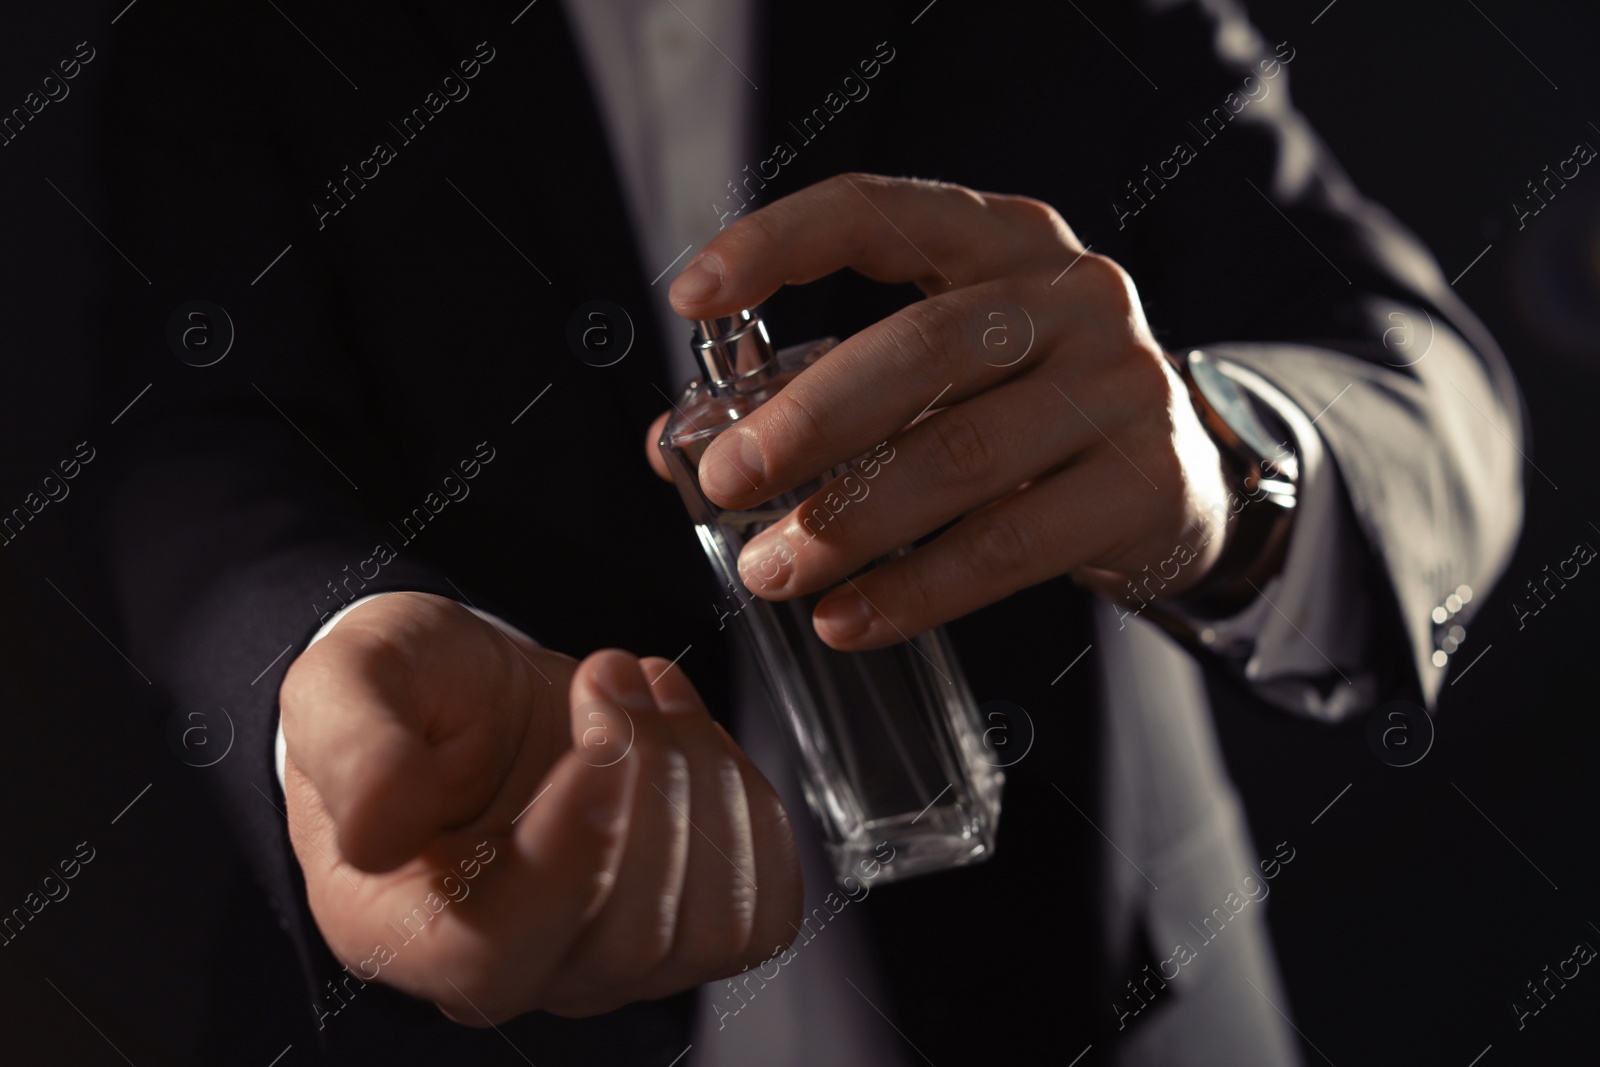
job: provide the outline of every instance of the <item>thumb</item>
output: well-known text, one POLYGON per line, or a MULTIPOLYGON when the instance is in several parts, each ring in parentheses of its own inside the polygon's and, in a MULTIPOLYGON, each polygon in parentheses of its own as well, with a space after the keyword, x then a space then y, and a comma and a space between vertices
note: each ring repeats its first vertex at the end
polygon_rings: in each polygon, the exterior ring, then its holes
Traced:
POLYGON ((337 631, 302 654, 291 667, 280 689, 280 705, 287 752, 313 785, 336 828, 340 852, 354 867, 373 872, 391 871, 419 853, 440 829, 442 814, 442 776, 434 754, 424 738, 414 700, 405 683, 405 674, 378 653, 337 640, 337 631))

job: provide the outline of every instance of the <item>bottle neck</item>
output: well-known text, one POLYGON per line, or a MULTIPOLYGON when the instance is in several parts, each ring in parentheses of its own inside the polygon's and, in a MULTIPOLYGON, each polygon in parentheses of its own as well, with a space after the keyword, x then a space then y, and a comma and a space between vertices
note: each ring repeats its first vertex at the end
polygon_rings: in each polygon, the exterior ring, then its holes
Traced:
POLYGON ((746 309, 734 315, 697 321, 691 345, 704 372, 706 384, 715 393, 729 392, 740 382, 770 377, 776 372, 777 364, 774 350, 763 320, 756 312, 746 309))

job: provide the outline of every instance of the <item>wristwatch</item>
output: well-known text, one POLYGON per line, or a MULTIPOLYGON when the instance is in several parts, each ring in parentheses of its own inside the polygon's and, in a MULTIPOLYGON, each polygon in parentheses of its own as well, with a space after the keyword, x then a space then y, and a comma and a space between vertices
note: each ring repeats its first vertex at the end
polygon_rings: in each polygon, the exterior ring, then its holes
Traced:
POLYGON ((1227 362, 1198 349, 1181 356, 1168 355, 1186 384, 1196 413, 1220 452, 1230 491, 1224 551, 1203 580, 1167 603, 1190 617, 1224 619, 1246 608, 1259 594, 1261 586, 1281 569, 1292 526, 1300 468, 1290 445, 1292 435, 1273 409, 1229 375, 1227 362))

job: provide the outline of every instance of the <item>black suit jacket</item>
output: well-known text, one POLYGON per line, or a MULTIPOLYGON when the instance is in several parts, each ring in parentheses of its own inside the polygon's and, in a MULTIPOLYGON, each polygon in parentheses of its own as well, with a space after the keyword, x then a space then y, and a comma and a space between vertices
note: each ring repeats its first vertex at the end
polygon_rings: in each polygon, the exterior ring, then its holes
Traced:
MULTIPOLYGON (((412 587, 475 602, 572 655, 609 645, 668 655, 693 644, 685 666, 720 709, 725 647, 705 566, 674 491, 653 478, 640 454, 644 428, 678 390, 649 334, 648 283, 665 264, 639 262, 598 115, 559 4, 479 0, 226 7, 177 0, 139 8, 118 23, 103 134, 112 232, 151 281, 125 276, 105 308, 105 409, 111 413, 152 382, 107 447, 120 486, 104 532, 130 649, 173 705, 227 706, 239 730, 234 756, 207 771, 297 952, 307 985, 301 1045, 353 1058, 509 1053, 498 1035, 453 1028, 428 1006, 372 984, 324 1019, 310 1005, 340 973, 308 913, 272 767, 276 685, 325 612, 357 594, 412 587), (642 331, 627 359, 605 369, 580 362, 565 336, 573 309, 594 298, 621 304, 642 331), (211 367, 186 366, 169 341, 175 309, 200 298, 227 310, 232 350, 211 367), (478 65, 459 100, 440 90, 465 59, 478 65)), ((1164 344, 1233 350, 1313 413, 1349 390, 1320 422, 1361 528, 1378 620, 1372 654, 1389 692, 1430 699, 1438 685, 1429 612, 1459 582, 1487 585, 1510 547, 1490 502, 1518 497, 1516 474, 1481 428, 1464 424, 1452 387, 1517 435, 1517 394, 1497 350, 1411 237, 1355 192, 1288 101, 1281 67, 1264 96, 1233 112, 1263 62, 1293 62, 1310 42, 1263 43, 1224 2, 1033 6, 888 3, 868 11, 829 0, 767 9, 760 30, 758 166, 781 140, 793 153, 759 203, 846 169, 914 175, 1037 197, 1057 206, 1084 241, 1131 271, 1164 344), (1426 315, 1439 334, 1427 360, 1406 367, 1384 343, 1390 313, 1426 315), (884 42, 892 53, 865 97, 833 113, 826 97, 884 42), (1193 156, 1168 180, 1178 141, 1193 156)), ((1047 681, 1084 642, 1085 604, 1067 582, 1048 582, 953 627, 979 699, 1013 699, 1042 723, 1037 754, 1011 772, 998 859, 980 868, 884 890, 869 901, 895 1018, 915 1044, 964 1059, 992 1047, 991 1018, 1020 1043, 1033 1033, 1106 1042, 1108 961, 1093 928, 1096 837, 1076 820, 1062 820, 1052 781, 1094 797, 1092 672, 1047 681), (1025 984, 985 980, 1023 967, 1053 977, 1025 984)), ((581 1022, 531 1015, 502 1028, 538 1063, 667 1063, 685 1047, 689 996, 581 1022)), ((855 331, 918 295, 839 276, 774 298, 768 318, 783 341, 855 331)))

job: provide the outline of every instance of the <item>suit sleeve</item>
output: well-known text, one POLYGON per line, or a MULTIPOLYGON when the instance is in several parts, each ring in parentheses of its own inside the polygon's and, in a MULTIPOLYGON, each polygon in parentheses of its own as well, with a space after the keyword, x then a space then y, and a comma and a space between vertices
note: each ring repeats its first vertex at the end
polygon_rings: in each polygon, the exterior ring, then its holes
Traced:
POLYGON ((268 94, 284 73, 254 69, 258 52, 242 38, 254 29, 244 18, 185 26, 196 14, 180 4, 125 20, 114 43, 102 125, 103 184, 111 210, 103 228, 138 266, 108 298, 100 330, 107 418, 134 397, 107 447, 115 484, 102 538, 130 651, 173 707, 225 708, 236 729, 231 755, 206 773, 261 885, 294 941, 311 988, 336 971, 310 916, 272 763, 278 688, 288 666, 331 612, 362 593, 406 588, 458 595, 420 556, 377 562, 374 545, 385 536, 377 502, 398 465, 380 453, 381 434, 365 404, 376 380, 340 336, 337 281, 305 242, 308 216, 295 188, 285 132, 240 86, 268 94), (209 305, 194 319, 184 309, 200 298, 209 305))
MULTIPOLYGON (((1306 413, 1333 463, 1353 537, 1360 538, 1356 580, 1343 587, 1343 605, 1320 606, 1360 629, 1362 662, 1374 673, 1376 698, 1407 694, 1432 706, 1455 653, 1475 654, 1463 630, 1510 558, 1521 525, 1523 412, 1514 378, 1491 336, 1454 293, 1428 251, 1385 210, 1362 196, 1288 97, 1289 68, 1336 61, 1321 53, 1313 30, 1301 40, 1267 43, 1230 0, 1166 1, 1144 4, 1135 60, 1161 87, 1142 95, 1136 137, 1129 141, 1128 182, 1111 207, 1118 242, 1159 337, 1169 350, 1204 348, 1256 373, 1306 413)), ((1321 682, 1327 690, 1341 682, 1330 663, 1321 682)), ((1341 710, 1347 715, 1368 702, 1351 700, 1341 710)))

